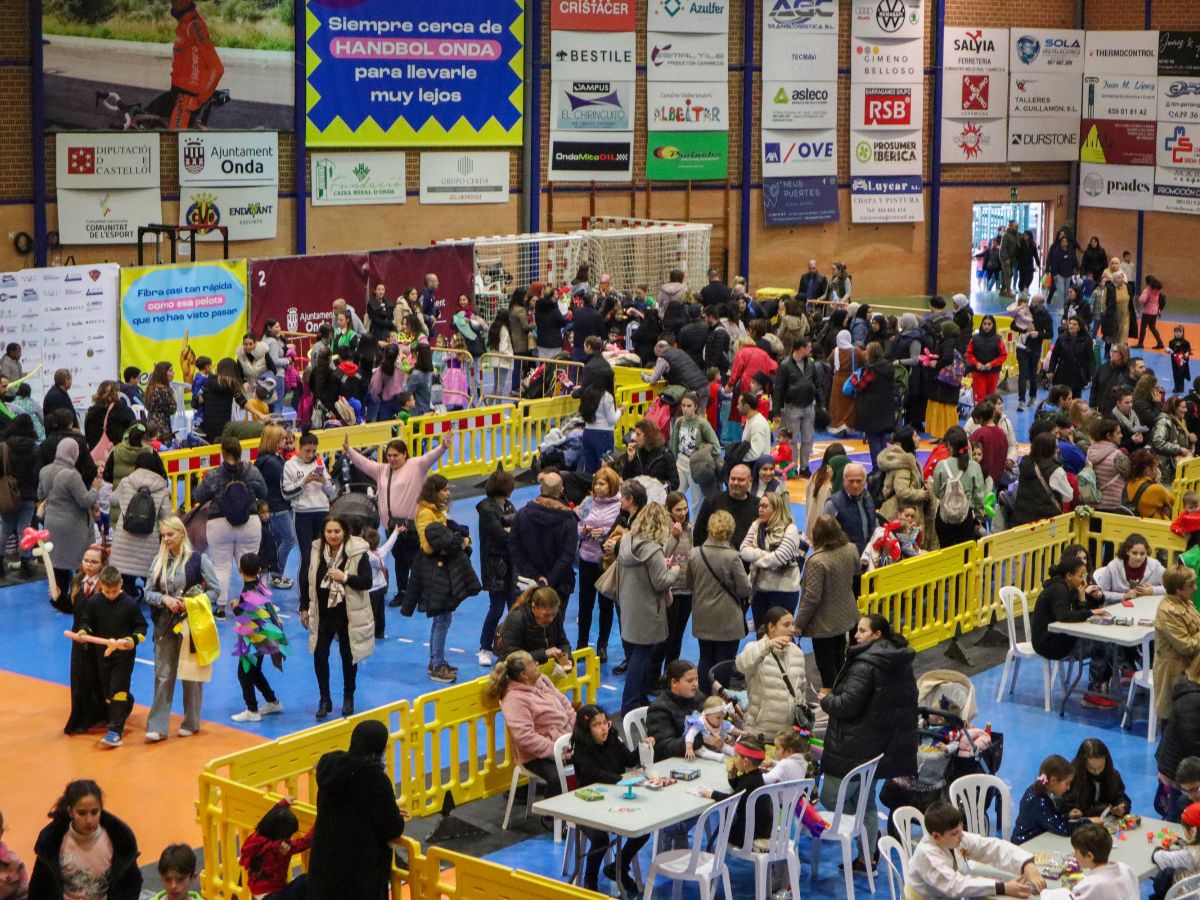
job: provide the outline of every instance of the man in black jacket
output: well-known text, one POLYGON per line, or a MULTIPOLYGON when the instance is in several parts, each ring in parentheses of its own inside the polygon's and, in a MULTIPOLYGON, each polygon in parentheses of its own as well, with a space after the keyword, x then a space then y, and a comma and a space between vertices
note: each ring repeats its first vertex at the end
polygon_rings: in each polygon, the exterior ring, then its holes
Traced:
POLYGON ((705 310, 704 314, 707 327, 707 333, 703 356, 705 368, 717 368, 721 373, 723 379, 728 372, 731 360, 730 347, 731 340, 729 333, 720 323, 721 309, 718 305, 710 305, 705 310))
POLYGON ((585 362, 588 358, 586 347, 587 340, 592 337, 603 339, 607 332, 607 328, 601 315, 593 305, 591 294, 585 293, 582 298, 582 305, 574 310, 571 321, 563 331, 573 333, 573 340, 572 359, 577 362, 585 362))
POLYGON ((800 475, 806 478, 809 474, 809 462, 813 452, 816 404, 815 367, 811 359, 811 348, 809 340, 805 337, 795 339, 792 352, 778 369, 773 400, 773 409, 777 411, 776 424, 782 423, 791 433, 795 448, 794 462, 800 475))
POLYGON ((69 411, 61 408, 53 411, 45 420, 46 438, 38 448, 38 460, 39 470, 54 461, 58 445, 63 439, 74 440, 79 446, 80 450, 75 467, 86 485, 91 485, 99 471, 83 436, 79 431, 73 411, 69 411))
POLYGON ((78 426, 78 419, 72 402, 69 393, 73 381, 71 372, 67 369, 63 368, 55 371, 53 379, 53 385, 48 389, 43 402, 43 421, 48 420, 52 412, 58 409, 67 410, 71 415, 73 422, 78 426))
POLYGON ((612 366, 603 356, 604 343, 602 338, 594 335, 587 337, 584 345, 587 355, 587 360, 581 373, 580 388, 585 389, 591 385, 596 384, 609 393, 615 393, 615 379, 612 366))
POLYGON ((677 344, 679 348, 685 351, 702 371, 706 368, 705 361, 705 349, 709 335, 708 325, 701 319, 701 307, 697 304, 690 304, 687 308, 687 323, 677 332, 677 344))
POLYGON ((729 287, 721 281, 720 274, 716 268, 709 268, 707 272, 708 282, 699 293, 704 306, 721 305, 730 301, 731 295, 729 287))
POLYGON ((693 533, 693 546, 701 546, 708 537, 708 522, 714 512, 721 510, 728 512, 734 518, 735 526, 730 539, 732 545, 739 548, 758 515, 758 499, 751 494, 752 474, 750 467, 744 463, 739 463, 730 469, 727 490, 705 498, 697 512, 693 533))
POLYGON ((562 599, 563 613, 575 587, 575 559, 578 543, 577 520, 573 511, 561 500, 564 488, 562 478, 558 473, 548 472, 540 476, 540 495, 517 512, 509 537, 509 548, 515 576, 554 588, 562 599))
POLYGON ((695 391, 699 400, 698 413, 704 414, 708 399, 708 381, 703 371, 685 351, 670 345, 666 340, 659 340, 653 349, 658 361, 649 374, 643 373, 641 378, 646 382, 652 384, 664 379, 671 385, 678 385, 689 391, 695 391))
POLYGON ((801 276, 797 293, 797 299, 809 302, 823 298, 828 290, 828 279, 819 273, 816 260, 811 258, 808 262, 808 271, 801 276))

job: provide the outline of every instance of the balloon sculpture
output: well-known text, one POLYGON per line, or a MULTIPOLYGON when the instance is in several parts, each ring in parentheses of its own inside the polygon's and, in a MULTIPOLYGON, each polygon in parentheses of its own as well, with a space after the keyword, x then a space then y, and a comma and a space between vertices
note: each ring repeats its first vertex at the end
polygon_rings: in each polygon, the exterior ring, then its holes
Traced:
POLYGON ((130 649, 128 638, 103 638, 88 634, 83 634, 66 629, 64 636, 81 643, 90 643, 106 647, 104 656, 108 656, 117 651, 130 649))
POLYGON ((30 527, 25 527, 19 545, 22 551, 32 550, 34 556, 40 556, 43 560, 47 575, 49 595, 52 601, 57 600, 59 596, 59 589, 54 574, 50 554, 54 545, 49 541, 50 537, 49 531, 44 529, 36 530, 30 527))

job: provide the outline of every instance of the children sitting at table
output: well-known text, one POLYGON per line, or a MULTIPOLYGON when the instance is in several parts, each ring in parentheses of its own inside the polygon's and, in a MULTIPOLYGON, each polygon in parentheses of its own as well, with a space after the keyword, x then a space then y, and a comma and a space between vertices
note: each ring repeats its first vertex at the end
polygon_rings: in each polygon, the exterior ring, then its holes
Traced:
POLYGON ((1071 763, 1059 754, 1052 754, 1042 761, 1037 779, 1024 793, 1020 802, 1017 818, 1012 835, 1012 842, 1019 845, 1045 832, 1064 836, 1068 835, 1086 821, 1101 822, 1100 818, 1092 817, 1070 818, 1070 809, 1063 798, 1071 788, 1074 777, 1074 769, 1071 763))
POLYGON ((1045 890, 1045 884, 1032 855, 999 838, 983 836, 963 831, 964 816, 958 808, 944 801, 935 801, 925 811, 925 833, 915 849, 909 864, 907 895, 915 900, 955 900, 959 898, 1000 896, 1029 897, 1035 891, 1045 890), (964 861, 968 858, 974 863, 989 866, 1004 872, 1020 873, 1020 877, 1004 881, 984 875, 970 873, 964 861))
MULTIPOLYGON (((764 743, 760 735, 746 734, 739 738, 734 747, 734 753, 728 768, 730 792, 715 791, 703 787, 697 792, 716 801, 724 800, 739 792, 743 792, 735 810, 729 834, 729 846, 739 848, 744 845, 746 822, 746 800, 753 791, 765 784, 764 774, 760 766, 766 757, 764 743)), ((774 826, 770 797, 763 796, 757 801, 754 819, 754 841, 756 849, 760 846, 765 847, 774 826)))
POLYGON ((1106 828, 1099 824, 1088 822, 1074 831, 1070 838, 1075 857, 1085 875, 1071 890, 1072 900, 1128 900, 1141 896, 1137 877, 1129 865, 1123 862, 1109 860, 1113 845, 1113 838, 1106 828))
POLYGON ((1182 510, 1171 523, 1172 532, 1187 539, 1189 550, 1200 543, 1200 493, 1193 491, 1187 491, 1181 496, 1182 510))
MULTIPOLYGON (((1185 808, 1180 819, 1183 829, 1184 843, 1176 849, 1168 850, 1159 848, 1153 851, 1151 859, 1161 872, 1173 872, 1172 881, 1179 881, 1200 870, 1200 803, 1192 803, 1185 808)), ((1159 885, 1159 879, 1155 878, 1155 885, 1159 885)))
POLYGON ((1131 803, 1119 772, 1115 769, 1109 749, 1101 740, 1093 738, 1082 741, 1073 762, 1074 775, 1072 786, 1065 797, 1071 818, 1100 816, 1106 812, 1114 816, 1123 816, 1131 810, 1131 803))

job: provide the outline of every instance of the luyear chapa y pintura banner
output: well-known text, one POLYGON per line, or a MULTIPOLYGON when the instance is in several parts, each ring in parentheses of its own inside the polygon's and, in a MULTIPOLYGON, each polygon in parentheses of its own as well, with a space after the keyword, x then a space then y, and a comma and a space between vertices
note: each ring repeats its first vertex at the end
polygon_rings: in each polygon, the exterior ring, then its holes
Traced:
POLYGON ((520 145, 522 133, 524 0, 306 0, 307 66, 307 139, 309 146, 445 146, 520 145))

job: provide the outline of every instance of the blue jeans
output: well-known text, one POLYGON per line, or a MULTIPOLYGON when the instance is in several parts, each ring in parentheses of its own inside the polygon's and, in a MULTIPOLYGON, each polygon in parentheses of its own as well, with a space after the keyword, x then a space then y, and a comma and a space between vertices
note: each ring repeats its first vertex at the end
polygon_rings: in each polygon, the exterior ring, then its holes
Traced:
POLYGON ((509 591, 489 591, 489 607, 482 626, 479 646, 481 650, 493 650, 496 629, 503 615, 510 607, 514 599, 509 591))
POLYGON ((435 669, 446 663, 445 652, 446 640, 454 613, 445 613, 440 615, 431 617, 430 646, 430 666, 435 669))
MULTIPOLYGON (((2 556, 10 535, 19 540, 25 528, 30 526, 35 510, 35 503, 31 501, 22 501, 14 512, 0 516, 0 556, 2 556)), ((23 560, 32 559, 32 550, 20 552, 23 560)))
POLYGON ((648 693, 652 688, 660 669, 657 645, 644 645, 629 643, 627 647, 626 661, 627 665, 621 710, 623 714, 639 707, 648 705, 648 693))
POLYGON ((289 557, 293 548, 297 546, 297 540, 292 511, 289 509, 271 514, 268 523, 275 540, 277 548, 277 559, 267 561, 270 571, 275 574, 284 575, 289 557))
POLYGON ((614 436, 611 430, 592 428, 585 428, 583 432, 582 445, 582 471, 587 474, 593 474, 599 469, 604 456, 613 452, 614 448, 614 436))
POLYGON ((866 440, 869 448, 872 470, 878 466, 878 457, 880 452, 886 447, 888 435, 892 432, 885 431, 881 432, 870 431, 865 433, 866 440))

